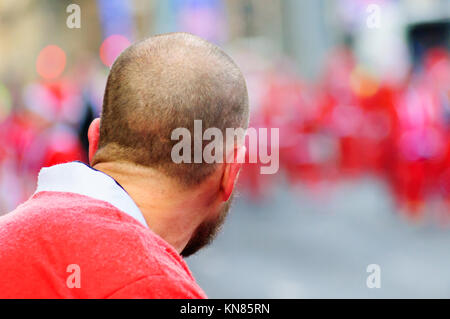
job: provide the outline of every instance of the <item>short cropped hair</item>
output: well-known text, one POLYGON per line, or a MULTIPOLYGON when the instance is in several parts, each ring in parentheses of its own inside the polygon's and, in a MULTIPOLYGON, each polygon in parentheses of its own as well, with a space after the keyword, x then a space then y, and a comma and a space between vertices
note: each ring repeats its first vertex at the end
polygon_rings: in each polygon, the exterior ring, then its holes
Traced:
POLYGON ((171 149, 178 141, 171 139, 172 131, 178 128, 188 128, 193 139, 194 120, 202 120, 203 131, 211 127, 219 128, 225 137, 225 128, 247 128, 249 115, 248 95, 245 80, 239 68, 227 54, 217 46, 191 34, 183 33, 171 33, 152 37, 130 46, 115 61, 110 71, 106 86, 101 117, 99 146, 91 164, 107 161, 125 161, 154 168, 186 185, 199 184, 214 172, 217 163, 173 163, 171 156, 171 149))

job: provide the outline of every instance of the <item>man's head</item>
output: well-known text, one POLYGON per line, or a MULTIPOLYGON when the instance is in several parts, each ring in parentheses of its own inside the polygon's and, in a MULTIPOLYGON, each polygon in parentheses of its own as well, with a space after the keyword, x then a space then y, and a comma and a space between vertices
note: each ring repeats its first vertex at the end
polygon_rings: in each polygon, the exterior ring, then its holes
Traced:
MULTIPOLYGON (((125 163, 138 167, 154 169, 175 183, 185 192, 197 190, 203 187, 210 192, 215 191, 216 200, 210 202, 210 207, 205 207, 204 216, 197 226, 184 250, 184 255, 190 255, 208 242, 218 225, 224 218, 238 173, 240 167, 240 163, 194 163, 193 155, 190 163, 176 163, 172 160, 171 151, 177 141, 171 139, 172 133, 176 128, 187 128, 194 139, 194 120, 201 120, 203 131, 209 128, 218 128, 225 134, 225 128, 247 128, 249 112, 247 91, 245 81, 238 67, 220 48, 198 37, 184 33, 173 33, 153 37, 132 45, 119 56, 111 68, 105 91, 101 119, 93 122, 89 132, 91 165, 95 166, 104 163, 125 163), (217 185, 217 190, 211 189, 211 185, 217 185), (210 211, 214 206, 215 212, 210 211)), ((233 142, 234 159, 244 156, 245 148, 242 144, 233 142)), ((202 142, 203 149, 207 143, 202 142)))

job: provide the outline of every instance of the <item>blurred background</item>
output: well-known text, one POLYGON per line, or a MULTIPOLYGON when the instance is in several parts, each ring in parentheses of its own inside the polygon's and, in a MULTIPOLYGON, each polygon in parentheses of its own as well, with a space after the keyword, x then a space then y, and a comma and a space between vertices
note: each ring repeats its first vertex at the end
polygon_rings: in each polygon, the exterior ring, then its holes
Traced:
POLYGON ((0 215, 9 212, 35 192, 37 173, 41 167, 74 160, 87 161, 87 125, 101 113, 103 92, 109 68, 118 54, 132 42, 159 33, 185 31, 196 34, 221 46, 235 59, 247 79, 251 108, 251 127, 280 128, 280 171, 274 175, 260 175, 259 164, 246 164, 239 185, 239 193, 224 229, 214 244, 187 260, 197 280, 211 298, 345 298, 450 297, 450 0, 84 0, 0 0, 0 215), (381 288, 367 288, 368 264, 378 264, 381 270, 381 288))

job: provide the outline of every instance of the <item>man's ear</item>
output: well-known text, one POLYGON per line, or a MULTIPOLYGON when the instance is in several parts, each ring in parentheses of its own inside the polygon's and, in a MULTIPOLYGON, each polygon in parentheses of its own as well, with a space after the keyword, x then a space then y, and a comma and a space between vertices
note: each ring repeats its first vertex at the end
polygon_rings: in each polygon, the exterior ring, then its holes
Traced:
POLYGON ((94 156, 97 151, 99 142, 100 132, 100 118, 95 118, 92 122, 89 127, 88 131, 89 151, 89 163, 92 163, 92 160, 94 156))
POLYGON ((224 164, 225 166, 224 172, 222 177, 221 186, 222 197, 223 201, 228 201, 233 191, 240 170, 245 159, 246 149, 245 145, 235 149, 234 150, 234 156, 233 160, 229 160, 224 164))

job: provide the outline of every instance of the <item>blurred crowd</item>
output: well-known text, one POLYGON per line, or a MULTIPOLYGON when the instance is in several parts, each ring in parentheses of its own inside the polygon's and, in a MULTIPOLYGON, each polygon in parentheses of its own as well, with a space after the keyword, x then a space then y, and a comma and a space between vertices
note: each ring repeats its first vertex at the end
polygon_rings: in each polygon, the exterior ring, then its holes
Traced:
POLYGON ((103 68, 95 67, 95 63, 88 62, 77 65, 73 72, 57 79, 47 80, 43 78, 35 82, 24 85, 13 81, 0 83, 0 214, 6 213, 25 200, 33 193, 36 187, 37 175, 41 167, 49 166, 60 163, 77 160, 86 161, 88 145, 87 140, 87 128, 91 121, 100 114, 102 94, 107 73, 103 68))
MULTIPOLYGON (((391 81, 378 78, 357 63, 350 48, 342 47, 334 50, 329 56, 321 78, 317 83, 307 83, 291 72, 288 64, 279 65, 258 78, 260 96, 256 99, 260 105, 252 115, 252 127, 278 127, 280 131, 279 147, 280 151, 280 165, 290 184, 305 183, 311 191, 332 184, 340 179, 356 178, 366 175, 374 175, 386 182, 394 197, 398 210, 414 218, 422 215, 429 207, 428 203, 436 204, 439 212, 450 213, 450 62, 448 49, 440 48, 429 49, 420 64, 402 81, 391 81)), ((260 175, 259 168, 249 163, 243 173, 244 183, 255 197, 267 195, 274 183, 273 177, 260 175)))

